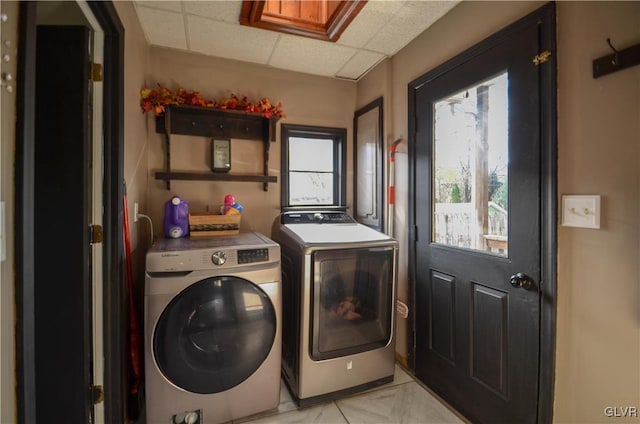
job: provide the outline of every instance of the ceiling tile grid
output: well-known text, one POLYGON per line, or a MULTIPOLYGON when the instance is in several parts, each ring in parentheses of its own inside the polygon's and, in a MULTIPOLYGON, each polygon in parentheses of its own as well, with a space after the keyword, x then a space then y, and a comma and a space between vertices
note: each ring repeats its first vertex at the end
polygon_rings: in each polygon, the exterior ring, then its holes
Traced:
POLYGON ((182 1, 153 1, 141 0, 139 1, 135 1, 134 5, 142 5, 152 7, 156 9, 166 10, 170 11, 179 12, 181 13, 183 11, 182 6, 182 1))
POLYGON ((407 1, 390 17, 388 24, 381 28, 379 32, 373 37, 365 47, 368 49, 379 51, 391 56, 396 53, 419 35, 453 7, 457 3, 451 2, 407 1))
POLYGON ((242 8, 242 1, 184 1, 183 4, 185 13, 197 16, 209 18, 214 20, 237 24, 242 8))
POLYGON ((322 41, 238 25, 242 0, 184 1, 134 0, 135 10, 148 42, 152 45, 185 50, 213 56, 266 65, 278 68, 311 74, 355 80, 359 79, 384 58, 392 56, 455 6, 459 1, 443 1, 369 0, 336 43, 322 41))
POLYGON ((143 13, 137 13, 144 32, 150 44, 179 49, 187 49, 187 44, 184 23, 184 18, 182 14, 168 11, 148 8, 144 8, 143 13))
POLYGON ((389 22, 391 15, 392 17, 403 4, 399 1, 369 1, 343 33, 337 43, 353 47, 363 48, 376 34, 383 27, 389 22))
POLYGON ((243 27, 225 22, 216 22, 215 26, 210 19, 187 15, 187 23, 191 50, 208 55, 255 63, 267 64, 280 34, 273 32, 268 32, 257 29, 243 27))
POLYGON ((306 73, 318 75, 333 76, 344 64, 356 54, 357 50, 353 48, 329 43, 323 41, 282 34, 270 60, 268 64, 275 67, 285 69, 306 73))
POLYGON ((365 73, 385 58, 386 56, 380 53, 363 50, 359 50, 339 71, 335 73, 335 77, 339 78, 357 80, 365 73))

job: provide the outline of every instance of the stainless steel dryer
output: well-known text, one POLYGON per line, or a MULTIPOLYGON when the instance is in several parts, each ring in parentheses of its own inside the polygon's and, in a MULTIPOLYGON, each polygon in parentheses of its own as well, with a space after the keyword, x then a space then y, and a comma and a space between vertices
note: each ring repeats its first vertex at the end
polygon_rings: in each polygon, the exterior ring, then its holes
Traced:
POLYGON ((397 242, 386 235, 355 222, 346 212, 287 212, 278 217, 273 224, 271 238, 281 245, 283 301, 283 334, 282 375, 296 402, 303 406, 324 401, 379 385, 393 380, 395 356, 395 314, 397 242))
POLYGON ((200 239, 163 239, 155 243, 146 256, 145 309, 145 325, 146 415, 148 424, 172 423, 207 424, 226 422, 276 407, 279 403, 281 351, 281 275, 279 246, 260 233, 241 233, 235 236, 200 239))

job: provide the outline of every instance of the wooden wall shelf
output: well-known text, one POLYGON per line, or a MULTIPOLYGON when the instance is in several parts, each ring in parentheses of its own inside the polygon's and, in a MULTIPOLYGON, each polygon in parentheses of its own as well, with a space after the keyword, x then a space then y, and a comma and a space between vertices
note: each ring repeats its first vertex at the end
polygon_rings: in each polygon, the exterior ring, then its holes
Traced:
POLYGON ((155 178, 159 180, 187 180, 218 181, 258 182, 269 183, 277 183, 277 177, 275 176, 251 175, 247 174, 237 174, 215 173, 179 171, 169 172, 162 172, 160 171, 155 173, 155 178))
POLYGON ((262 182, 264 191, 268 191, 268 184, 277 182, 277 177, 268 175, 268 166, 270 142, 275 141, 275 128, 276 118, 266 118, 258 114, 247 113, 239 111, 229 111, 195 106, 171 105, 166 108, 165 116, 156 117, 156 132, 165 134, 165 172, 156 172, 155 179, 166 181, 166 187, 169 191, 171 180, 231 181, 250 182, 262 182), (175 134, 213 138, 261 140, 264 144, 264 166, 262 175, 242 175, 230 173, 178 172, 172 172, 170 157, 171 135, 175 134))

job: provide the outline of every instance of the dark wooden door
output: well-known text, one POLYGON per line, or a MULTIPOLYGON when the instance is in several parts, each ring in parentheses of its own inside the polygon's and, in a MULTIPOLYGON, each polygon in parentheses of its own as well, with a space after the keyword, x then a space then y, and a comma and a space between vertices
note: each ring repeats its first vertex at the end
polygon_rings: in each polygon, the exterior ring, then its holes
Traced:
POLYGON ((39 26, 37 32, 36 73, 35 148, 35 225, 34 229, 35 261, 35 347, 36 380, 37 418, 54 421, 61 420, 71 423, 89 423, 92 416, 91 383, 92 299, 91 295, 88 197, 89 189, 89 97, 88 93, 89 73, 89 29, 81 26, 39 26))
POLYGON ((413 222, 415 226, 412 259, 415 287, 415 370, 417 377, 475 423, 532 423, 537 421, 540 319, 541 240, 540 187, 541 167, 540 94, 539 65, 533 62, 539 52, 539 20, 530 18, 520 21, 467 52, 411 83, 409 98, 414 131, 411 138, 413 157, 413 222))

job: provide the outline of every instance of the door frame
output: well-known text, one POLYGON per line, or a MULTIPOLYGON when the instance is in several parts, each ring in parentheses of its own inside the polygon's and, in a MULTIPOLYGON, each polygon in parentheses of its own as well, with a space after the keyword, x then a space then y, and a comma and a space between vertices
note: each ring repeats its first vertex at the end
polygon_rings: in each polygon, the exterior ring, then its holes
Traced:
POLYGON ((412 332, 409 342, 409 365, 414 371, 416 358, 415 349, 416 322, 415 318, 416 268, 415 242, 417 241, 416 212, 416 119, 414 106, 416 99, 415 92, 418 87, 480 54, 509 37, 510 33, 536 21, 545 27, 539 34, 541 51, 548 50, 553 53, 548 62, 539 66, 540 73, 541 169, 541 235, 540 327, 539 342, 538 405, 537 410, 538 422, 545 423, 552 422, 553 412, 555 368, 557 273, 557 112, 556 89, 556 16, 555 3, 549 3, 494 34, 460 54, 430 71, 408 84, 408 117, 409 193, 413 193, 409 198, 409 242, 408 246, 409 260, 409 292, 413 294, 413 304, 411 305, 408 325, 412 332))
MULTIPOLYGON (((112 2, 89 2, 89 6, 104 32, 104 62, 103 74, 104 94, 103 101, 104 171, 103 194, 104 216, 103 268, 104 296, 105 418, 106 422, 119 422, 125 417, 126 393, 125 381, 126 309, 122 273, 124 256, 123 249, 123 213, 122 208, 124 164, 123 151, 124 132, 123 128, 124 108, 123 100, 124 80, 124 29, 112 2)), ((20 3, 19 22, 19 43, 16 114, 17 118, 16 130, 15 211, 16 221, 15 262, 16 306, 16 375, 17 419, 23 423, 36 423, 36 377, 34 348, 35 344, 34 212, 35 136, 35 94, 36 2, 24 2, 20 3)))

